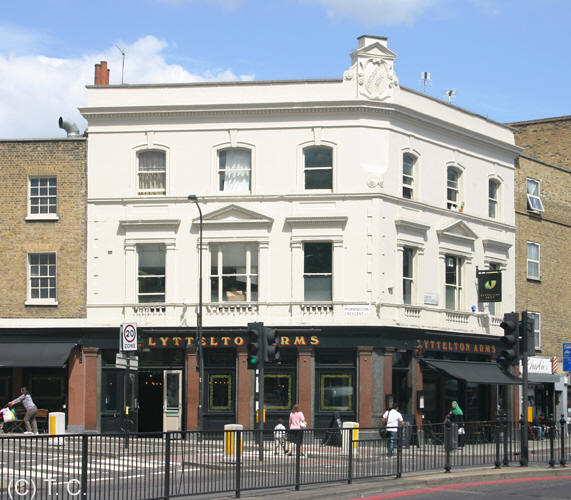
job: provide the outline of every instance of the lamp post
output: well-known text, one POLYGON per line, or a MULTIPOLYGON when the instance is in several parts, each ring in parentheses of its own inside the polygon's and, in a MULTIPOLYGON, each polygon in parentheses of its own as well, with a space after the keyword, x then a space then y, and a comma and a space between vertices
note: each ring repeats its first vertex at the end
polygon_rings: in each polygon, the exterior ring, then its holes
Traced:
POLYGON ((204 365, 202 340, 203 336, 202 327, 202 321, 203 299, 202 295, 203 291, 202 251, 203 241, 203 215, 196 195, 189 195, 187 200, 194 202, 199 212, 199 299, 197 313, 197 342, 198 348, 197 352, 198 360, 199 382, 198 426, 198 430, 203 431, 203 398, 204 376, 204 365))

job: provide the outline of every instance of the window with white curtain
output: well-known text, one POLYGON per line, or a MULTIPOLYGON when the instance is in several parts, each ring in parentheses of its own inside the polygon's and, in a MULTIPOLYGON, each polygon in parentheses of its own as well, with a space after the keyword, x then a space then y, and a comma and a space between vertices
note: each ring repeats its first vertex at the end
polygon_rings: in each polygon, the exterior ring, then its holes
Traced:
POLYGON ((224 149, 218 153, 219 165, 219 190, 225 192, 249 192, 251 189, 251 151, 243 148, 224 149))
POLYGON ((137 245, 138 267, 138 303, 161 303, 165 302, 165 245, 160 244, 137 245))
POLYGON ((304 247, 304 300, 309 301, 332 301, 332 243, 328 242, 305 242, 304 247))
POLYGON ((527 278, 539 280, 541 276, 540 275, 540 245, 537 243, 527 241, 527 278))
POLYGON ((210 262, 211 302, 258 301, 258 245, 254 243, 225 243, 223 244, 210 244, 210 250, 211 264, 210 262))
POLYGON ((166 194, 166 155, 164 151, 154 151, 145 151, 137 153, 138 167, 138 195, 162 195, 166 194))
POLYGON ((446 309, 451 310, 458 310, 462 303, 462 259, 459 257, 451 255, 445 255, 445 276, 446 298, 446 309))

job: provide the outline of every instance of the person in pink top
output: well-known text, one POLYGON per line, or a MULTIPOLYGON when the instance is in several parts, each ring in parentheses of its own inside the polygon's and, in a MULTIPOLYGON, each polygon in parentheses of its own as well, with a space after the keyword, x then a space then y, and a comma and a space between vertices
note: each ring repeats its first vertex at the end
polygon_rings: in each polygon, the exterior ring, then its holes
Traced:
POLYGON ((306 423, 304 415, 300 410, 299 405, 295 404, 293 407, 289 417, 289 440, 291 443, 290 452, 289 450, 288 455, 292 455, 295 451, 295 447, 299 444, 300 454, 301 456, 305 456, 303 453, 302 443, 303 439, 303 430, 301 430, 306 428, 306 423))

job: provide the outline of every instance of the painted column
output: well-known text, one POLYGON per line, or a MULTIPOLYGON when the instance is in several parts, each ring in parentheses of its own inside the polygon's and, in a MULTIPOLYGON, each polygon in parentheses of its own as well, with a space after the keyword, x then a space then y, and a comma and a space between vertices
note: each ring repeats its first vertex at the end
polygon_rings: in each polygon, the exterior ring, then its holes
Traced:
POLYGON ((393 350, 389 348, 385 349, 383 364, 383 404, 384 410, 387 410, 386 405, 386 397, 388 394, 392 394, 392 358, 393 350))
POLYGON ((297 398, 297 402, 306 419, 308 426, 311 426, 311 417, 313 414, 311 383, 314 376, 312 365, 313 350, 310 348, 298 348, 298 365, 297 398))
POLYGON ((98 430, 99 401, 98 384, 98 349, 94 347, 87 347, 82 349, 81 358, 78 351, 74 349, 69 360, 68 397, 68 429, 76 431, 94 431, 98 430))
POLYGON ((252 371, 247 368, 247 349, 243 347, 239 347, 237 350, 237 362, 238 364, 236 386, 236 411, 237 423, 243 425, 243 429, 251 429, 252 415, 251 416, 252 400, 252 371))
POLYGON ((194 430, 198 429, 198 415, 199 393, 199 373, 197 369, 197 364, 196 347, 193 346, 186 349, 186 430, 194 430))

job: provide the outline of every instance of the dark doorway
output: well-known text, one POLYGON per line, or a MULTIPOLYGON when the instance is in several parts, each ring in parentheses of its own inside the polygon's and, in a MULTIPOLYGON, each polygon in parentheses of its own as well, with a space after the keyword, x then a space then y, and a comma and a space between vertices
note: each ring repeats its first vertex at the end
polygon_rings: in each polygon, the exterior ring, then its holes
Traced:
POLYGON ((162 432, 163 428, 163 370, 154 370, 150 371, 139 371, 139 432, 162 432))

